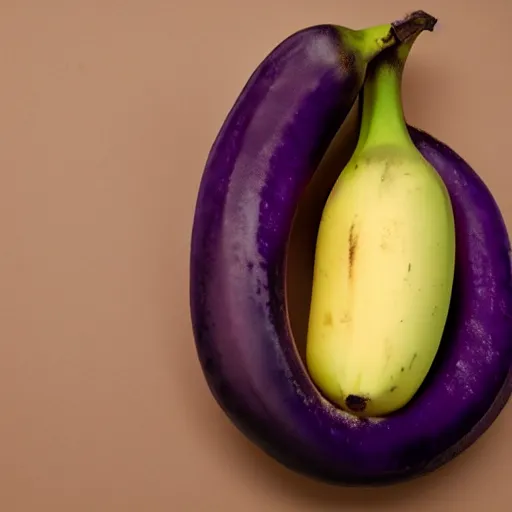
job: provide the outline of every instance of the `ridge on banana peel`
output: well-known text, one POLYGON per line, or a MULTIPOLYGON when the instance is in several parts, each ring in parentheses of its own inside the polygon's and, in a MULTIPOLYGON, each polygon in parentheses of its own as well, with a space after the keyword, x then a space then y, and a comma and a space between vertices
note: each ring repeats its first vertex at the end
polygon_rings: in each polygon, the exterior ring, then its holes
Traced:
POLYGON ((325 396, 347 411, 360 416, 383 416, 398 410, 409 402, 424 381, 439 348, 448 314, 454 277, 455 255, 455 224, 450 197, 442 179, 414 145, 404 119, 401 100, 401 80, 404 66, 417 35, 403 43, 384 51, 370 64, 362 95, 362 110, 360 134, 354 154, 335 183, 324 208, 318 232, 306 353, 308 369, 313 380, 325 396))

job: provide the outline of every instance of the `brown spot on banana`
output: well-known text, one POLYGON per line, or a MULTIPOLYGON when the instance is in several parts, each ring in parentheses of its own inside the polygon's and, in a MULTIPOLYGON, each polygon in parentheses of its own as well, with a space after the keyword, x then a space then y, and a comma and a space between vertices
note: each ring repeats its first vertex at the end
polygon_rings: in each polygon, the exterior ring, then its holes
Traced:
POLYGON ((345 312, 340 318, 340 323, 344 324, 345 323, 349 323, 351 320, 352 319, 350 314, 349 312, 345 312))
POLYGON ((324 325, 329 326, 330 326, 333 324, 333 320, 331 312, 327 312, 324 317, 324 325))
POLYGON ((349 233, 348 248, 348 272, 349 280, 352 279, 355 259, 357 248, 358 241, 358 237, 355 231, 355 223, 353 222, 350 227, 349 233))

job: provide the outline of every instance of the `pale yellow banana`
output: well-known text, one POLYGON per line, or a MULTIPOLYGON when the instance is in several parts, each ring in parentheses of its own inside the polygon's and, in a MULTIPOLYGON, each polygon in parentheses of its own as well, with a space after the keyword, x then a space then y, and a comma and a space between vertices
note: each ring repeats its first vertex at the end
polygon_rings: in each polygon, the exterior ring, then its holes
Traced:
MULTIPOLYGON (((375 63, 374 75, 369 77, 364 91, 362 128, 359 143, 353 158, 341 174, 326 203, 318 234, 307 345, 307 362, 310 375, 325 395, 346 410, 360 415, 378 416, 388 414, 402 407, 414 396, 429 371, 439 347, 447 317, 453 283, 455 252, 455 229, 451 202, 441 178, 414 146, 407 133, 405 122, 401 116, 400 87, 401 70, 384 61, 375 63)), ((401 50, 404 63, 408 51, 401 50)))

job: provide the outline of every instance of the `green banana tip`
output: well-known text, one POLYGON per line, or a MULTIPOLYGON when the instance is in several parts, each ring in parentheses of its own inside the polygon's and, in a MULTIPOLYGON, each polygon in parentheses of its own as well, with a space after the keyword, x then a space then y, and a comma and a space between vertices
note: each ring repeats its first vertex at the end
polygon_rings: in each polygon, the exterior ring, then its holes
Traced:
POLYGON ((422 10, 418 10, 411 13, 402 19, 392 22, 391 25, 393 32, 397 40, 401 43, 406 41, 424 31, 433 31, 438 21, 436 18, 422 10))

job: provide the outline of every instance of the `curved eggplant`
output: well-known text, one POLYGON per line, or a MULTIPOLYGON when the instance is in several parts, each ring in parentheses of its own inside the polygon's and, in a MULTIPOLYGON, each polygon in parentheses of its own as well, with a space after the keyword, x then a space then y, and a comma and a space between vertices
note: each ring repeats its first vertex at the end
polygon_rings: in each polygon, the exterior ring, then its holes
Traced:
POLYGON ((453 299, 442 345, 430 374, 418 394, 405 408, 384 419, 358 419, 334 407, 316 390, 299 355, 290 330, 285 301, 285 263, 288 238, 299 199, 336 132, 354 102, 362 84, 362 77, 348 81, 339 59, 339 34, 328 25, 301 31, 281 44, 255 72, 227 119, 213 147, 204 172, 197 201, 191 244, 190 277, 190 304, 197 353, 210 390, 231 421, 255 443, 286 467, 315 478, 344 485, 383 484, 415 477, 439 467, 473 443, 493 422, 512 392, 512 284, 508 236, 501 214, 489 190, 469 165, 445 145, 424 132, 410 128, 415 145, 443 177, 452 198, 457 229, 457 257, 453 299))

